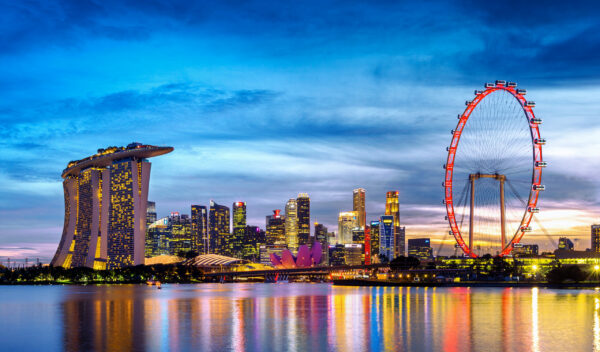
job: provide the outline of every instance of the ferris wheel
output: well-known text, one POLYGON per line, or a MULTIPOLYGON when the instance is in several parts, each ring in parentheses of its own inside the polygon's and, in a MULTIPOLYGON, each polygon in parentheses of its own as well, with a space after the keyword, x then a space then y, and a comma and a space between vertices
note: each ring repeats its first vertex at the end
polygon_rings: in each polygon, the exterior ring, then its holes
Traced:
POLYGON ((475 90, 475 99, 466 102, 466 110, 458 116, 458 124, 452 132, 451 144, 447 148, 448 154, 443 185, 445 192, 444 200, 451 234, 466 255, 474 258, 486 253, 504 256, 511 253, 514 247, 518 246, 524 234, 531 231, 530 223, 534 214, 539 211, 537 206, 539 195, 546 187, 541 184, 542 170, 547 164, 542 158, 542 146, 547 142, 540 137, 539 126, 543 121, 535 116, 533 110, 535 103, 525 99, 526 90, 517 88, 517 83, 499 80, 494 83, 485 83, 485 90, 475 90))

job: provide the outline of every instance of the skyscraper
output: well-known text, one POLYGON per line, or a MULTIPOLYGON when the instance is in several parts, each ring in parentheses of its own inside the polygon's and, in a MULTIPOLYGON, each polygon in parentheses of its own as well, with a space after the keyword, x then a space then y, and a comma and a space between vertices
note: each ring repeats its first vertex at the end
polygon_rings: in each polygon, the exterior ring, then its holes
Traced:
POLYGON ((254 262, 260 262, 260 254, 259 250, 261 246, 266 246, 266 235, 265 231, 256 226, 246 226, 246 232, 244 238, 244 244, 242 252, 242 259, 248 260, 254 262))
POLYGON ((380 251, 379 252, 380 238, 380 221, 372 221, 371 220, 370 225, 371 249, 371 253, 372 257, 375 257, 379 255, 380 251))
POLYGON ((230 256, 237 258, 242 258, 242 255, 244 243, 244 238, 246 234, 246 202, 234 202, 233 205, 233 233, 231 237, 230 246, 230 256))
POLYGON ((386 202, 385 215, 389 215, 393 216, 394 228, 394 240, 395 244, 394 253, 394 257, 400 256, 405 254, 405 228, 400 227, 399 195, 399 191, 389 191, 386 195, 386 202))
POLYGON ((416 257, 420 260, 429 260, 433 258, 433 250, 431 247, 430 238, 419 238, 415 239, 408 239, 408 256, 416 257))
POLYGON ((106 149, 99 149, 95 155, 76 161, 70 161, 62 174, 65 200, 65 216, 63 233, 59 245, 51 263, 52 266, 73 267, 87 266, 99 269, 120 267, 143 264, 144 258, 148 205, 147 199, 150 173, 150 163, 147 158, 169 153, 174 149, 170 147, 160 147, 132 143, 125 147, 110 147, 106 149))
POLYGON ((296 200, 298 212, 298 245, 310 244, 310 199, 307 193, 300 193, 296 200))
POLYGON ((353 229, 357 227, 358 221, 356 212, 352 211, 350 212, 340 212, 338 219, 338 243, 343 244, 349 244, 353 243, 353 232, 352 234, 353 229))
POLYGON ((379 222, 380 224, 379 236, 380 240, 379 249, 379 253, 389 261, 395 258, 394 248, 395 250, 394 237, 394 220, 393 216, 389 215, 385 215, 381 217, 379 222))
POLYGON ((272 215, 266 217, 266 244, 269 246, 277 245, 280 246, 285 246, 285 217, 280 215, 280 209, 274 210, 272 215))
POLYGON ((600 253, 600 225, 592 225, 591 228, 591 248, 593 252, 600 253))
POLYGON ((314 227, 315 225, 314 232, 315 236, 314 237, 315 241, 321 243, 322 253, 322 259, 321 263, 327 264, 329 262, 328 257, 329 252, 328 247, 329 249, 328 236, 328 229, 322 224, 315 222, 314 227))
POLYGON ((565 250, 574 250, 574 244, 569 238, 565 237, 560 237, 559 240, 558 245, 558 249, 565 250))
POLYGON ((363 188, 353 189, 353 211, 357 212, 358 223, 357 227, 365 228, 366 224, 365 200, 365 191, 363 188))
POLYGON ((184 256, 188 252, 192 250, 193 243, 192 226, 191 218, 186 214, 181 214, 178 212, 172 212, 169 218, 169 224, 171 232, 171 237, 169 243, 169 252, 171 255, 184 256))
POLYGON ((296 199, 289 199, 286 204, 285 211, 285 230, 286 242, 288 249, 295 253, 298 249, 298 214, 297 203, 296 199))
POLYGON ((147 201, 146 221, 146 229, 151 224, 155 222, 157 219, 156 207, 155 202, 151 201, 147 201))
POLYGON ((209 247, 208 240, 208 214, 206 206, 198 205, 191 205, 192 239, 192 250, 200 254, 206 254, 209 247))
POLYGON ((209 253, 225 255, 229 255, 229 251, 230 223, 230 211, 228 207, 218 204, 212 200, 210 201, 209 224, 209 253))

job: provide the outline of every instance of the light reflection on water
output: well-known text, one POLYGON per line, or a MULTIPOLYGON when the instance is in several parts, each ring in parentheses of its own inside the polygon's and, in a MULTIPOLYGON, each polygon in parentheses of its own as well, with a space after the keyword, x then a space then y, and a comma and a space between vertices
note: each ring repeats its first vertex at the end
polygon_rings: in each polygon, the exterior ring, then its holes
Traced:
POLYGON ((591 290, 566 290, 491 288, 408 288, 390 287, 372 288, 336 287, 326 284, 202 284, 198 285, 164 285, 162 290, 145 286, 0 286, 0 341, 3 350, 65 350, 69 351, 118 350, 183 351, 187 350, 242 351, 362 351, 366 350, 455 351, 600 351, 600 292, 591 290))

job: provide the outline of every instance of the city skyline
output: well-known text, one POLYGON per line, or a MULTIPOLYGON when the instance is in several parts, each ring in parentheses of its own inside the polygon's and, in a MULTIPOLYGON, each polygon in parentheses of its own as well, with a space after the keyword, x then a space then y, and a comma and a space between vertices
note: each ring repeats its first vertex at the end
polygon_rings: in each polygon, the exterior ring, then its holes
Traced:
MULTIPOLYGON (((594 113, 600 110, 597 98, 598 63, 597 4, 591 2, 585 10, 574 10, 566 4, 552 4, 552 12, 534 4, 519 3, 520 10, 512 12, 483 3, 475 12, 466 4, 435 3, 425 6, 391 5, 395 8, 340 3, 333 11, 319 11, 298 5, 286 8, 266 3, 245 3, 246 18, 229 18, 236 5, 219 4, 209 13, 168 5, 140 6, 107 2, 32 6, 8 5, 2 15, 4 45, 0 51, 0 85, 6 89, 0 104, 2 155, 0 159, 0 215, 7 220, 0 225, 0 257, 51 259, 62 234, 64 208, 60 174, 65 164, 107 145, 124 145, 133 141, 176 147, 171 156, 154 161, 149 193, 161 216, 175 210, 188 214, 190 204, 209 205, 209 199, 228 206, 239 200, 248 203, 247 223, 261 226, 273 209, 284 209, 286 200, 306 191, 311 197, 311 222, 317 221, 334 232, 339 212, 352 209, 352 189, 366 188, 366 222, 376 221, 384 212, 385 192, 397 189, 406 238, 430 236, 434 247, 447 233, 442 187, 445 150, 463 104, 483 82, 501 79, 517 81, 537 103, 536 114, 544 120, 543 135, 549 141, 543 152, 550 165, 544 172, 546 190, 540 202, 539 218, 551 234, 572 237, 578 250, 590 247, 590 225, 600 222, 600 199, 597 176, 600 124, 594 113), (117 5, 121 11, 104 11, 117 5)), ((535 222, 523 243, 537 243, 545 249, 551 247, 535 222)))

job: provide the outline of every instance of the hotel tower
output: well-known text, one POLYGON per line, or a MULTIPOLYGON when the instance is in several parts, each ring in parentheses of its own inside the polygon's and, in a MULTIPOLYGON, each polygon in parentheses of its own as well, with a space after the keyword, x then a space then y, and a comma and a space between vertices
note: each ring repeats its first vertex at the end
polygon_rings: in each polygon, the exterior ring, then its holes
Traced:
POLYGON ((172 152, 173 147, 158 147, 133 143, 125 147, 109 147, 105 149, 99 149, 97 154, 77 161, 71 161, 62 173, 65 204, 65 213, 63 234, 51 264, 67 268, 76 267, 89 267, 97 269, 109 269, 144 264, 144 255, 146 224, 146 214, 151 163, 148 158, 172 152))

